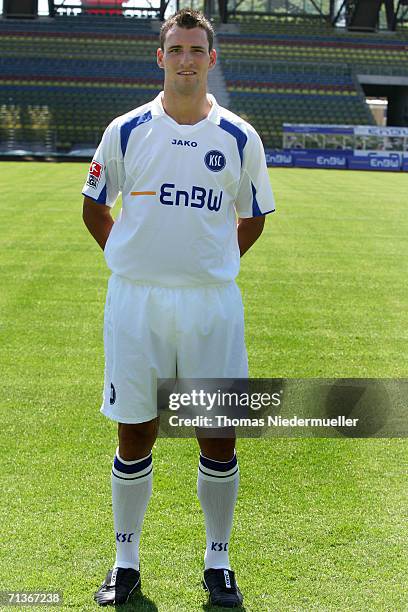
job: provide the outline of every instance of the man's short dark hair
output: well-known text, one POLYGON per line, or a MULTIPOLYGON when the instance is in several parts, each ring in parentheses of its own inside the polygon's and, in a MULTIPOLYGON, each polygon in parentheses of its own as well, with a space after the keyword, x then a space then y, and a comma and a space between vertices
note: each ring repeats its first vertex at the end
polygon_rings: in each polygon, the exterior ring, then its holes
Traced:
POLYGON ((213 27, 206 17, 201 12, 188 8, 180 10, 164 22, 160 31, 160 46, 163 51, 166 36, 169 30, 174 26, 187 29, 191 29, 199 27, 205 30, 209 45, 209 51, 211 51, 213 47, 214 33, 213 27))

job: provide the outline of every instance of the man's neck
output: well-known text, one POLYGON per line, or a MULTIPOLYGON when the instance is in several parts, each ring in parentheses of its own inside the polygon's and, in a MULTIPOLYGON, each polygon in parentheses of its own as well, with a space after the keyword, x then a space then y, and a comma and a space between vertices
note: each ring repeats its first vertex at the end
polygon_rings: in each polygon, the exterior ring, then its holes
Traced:
POLYGON ((194 125, 207 117, 211 109, 211 104, 206 95, 201 95, 198 97, 167 95, 165 90, 161 101, 165 112, 180 125, 194 125))

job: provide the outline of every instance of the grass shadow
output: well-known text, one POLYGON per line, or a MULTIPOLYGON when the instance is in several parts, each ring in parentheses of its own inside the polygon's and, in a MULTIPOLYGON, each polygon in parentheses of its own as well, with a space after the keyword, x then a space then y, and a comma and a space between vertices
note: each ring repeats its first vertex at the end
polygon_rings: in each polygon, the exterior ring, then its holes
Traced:
POLYGON ((131 597, 130 601, 124 604, 115 606, 115 609, 121 612, 157 612, 158 608, 156 604, 150 599, 144 595, 139 590, 135 595, 131 597))
MULTIPOLYGON (((211 603, 207 603, 202 605, 202 609, 207 612, 218 612, 225 611, 227 608, 210 604, 211 603)), ((238 611, 240 612, 244 612, 247 610, 246 609, 244 605, 233 608, 233 609, 238 611)))

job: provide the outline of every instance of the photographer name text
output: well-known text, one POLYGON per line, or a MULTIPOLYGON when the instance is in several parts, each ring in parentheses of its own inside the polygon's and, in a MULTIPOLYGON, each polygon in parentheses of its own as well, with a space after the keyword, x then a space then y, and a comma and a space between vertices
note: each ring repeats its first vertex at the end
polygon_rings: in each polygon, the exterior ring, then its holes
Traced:
POLYGON ((191 418, 174 415, 170 415, 168 422, 173 427, 241 427, 282 427, 286 428, 299 427, 356 427, 359 420, 358 418, 349 418, 342 415, 334 418, 305 418, 295 415, 291 417, 282 417, 281 415, 269 416, 266 418, 231 418, 224 415, 217 415, 212 417, 199 415, 191 418))

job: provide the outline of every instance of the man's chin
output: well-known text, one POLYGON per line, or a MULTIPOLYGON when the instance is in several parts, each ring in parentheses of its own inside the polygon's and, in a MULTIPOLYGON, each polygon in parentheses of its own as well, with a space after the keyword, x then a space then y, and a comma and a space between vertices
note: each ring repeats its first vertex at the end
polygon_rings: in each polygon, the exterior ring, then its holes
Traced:
POLYGON ((176 83, 175 86, 175 91, 178 95, 189 96, 195 94, 199 89, 199 84, 196 80, 196 82, 192 82, 176 83))

